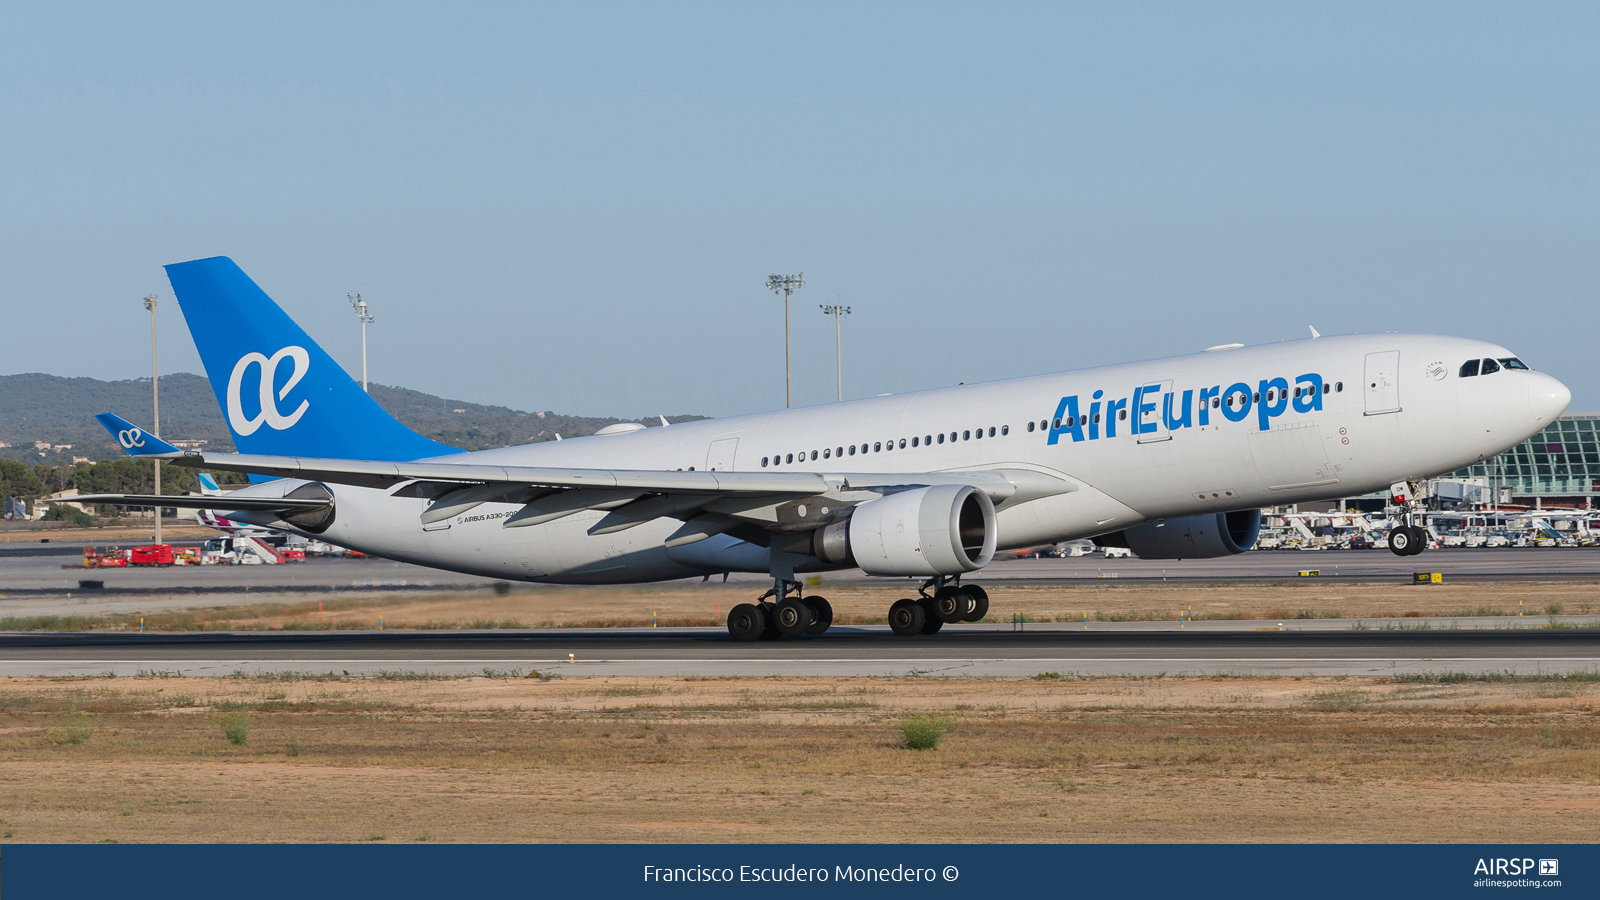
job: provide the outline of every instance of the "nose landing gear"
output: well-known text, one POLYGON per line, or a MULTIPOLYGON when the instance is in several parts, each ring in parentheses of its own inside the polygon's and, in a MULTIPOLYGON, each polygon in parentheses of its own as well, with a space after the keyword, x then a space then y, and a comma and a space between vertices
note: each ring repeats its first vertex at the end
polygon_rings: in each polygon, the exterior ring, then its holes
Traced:
POLYGON ((1390 487, 1393 502, 1402 508, 1402 523, 1390 531, 1388 545, 1392 553, 1400 556, 1418 555, 1426 549, 1429 538, 1426 528, 1416 523, 1422 520, 1420 499, 1422 484, 1415 481, 1398 482, 1390 487))

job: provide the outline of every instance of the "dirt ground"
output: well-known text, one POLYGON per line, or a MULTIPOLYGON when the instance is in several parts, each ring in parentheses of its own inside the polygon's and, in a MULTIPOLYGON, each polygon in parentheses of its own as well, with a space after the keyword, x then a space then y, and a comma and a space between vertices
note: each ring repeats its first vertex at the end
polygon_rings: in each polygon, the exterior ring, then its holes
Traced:
POLYGON ((7 841, 239 841, 1098 842, 1404 841, 1586 842, 1600 831, 1600 685, 1589 680, 1432 682, 1308 679, 529 679, 494 673, 481 678, 9 679, 0 683, 0 834, 7 841), (937 749, 905 750, 902 726, 908 722, 950 727, 937 749))
MULTIPOLYGON (((1303 581, 1225 583, 1138 583, 1124 582, 990 583, 990 621, 1007 622, 1017 613, 1033 621, 1079 621, 1086 613, 1093 622, 1177 619, 1181 611, 1191 609, 1195 619, 1268 619, 1518 615, 1600 615, 1600 582, 1445 583, 1440 585, 1311 583, 1303 581)), ((239 604, 146 615, 146 627, 154 630, 350 629, 385 628, 514 628, 543 626, 706 625, 722 623, 730 607, 752 598, 749 584, 677 583, 663 585, 583 587, 513 587, 503 594, 485 590, 435 594, 332 596, 326 599, 239 604)), ((910 584, 878 583, 821 583, 806 590, 829 599, 838 624, 881 624, 892 601, 916 593, 910 584)), ((137 613, 108 617, 38 617, 34 620, 0 620, 0 628, 137 628, 137 613)))

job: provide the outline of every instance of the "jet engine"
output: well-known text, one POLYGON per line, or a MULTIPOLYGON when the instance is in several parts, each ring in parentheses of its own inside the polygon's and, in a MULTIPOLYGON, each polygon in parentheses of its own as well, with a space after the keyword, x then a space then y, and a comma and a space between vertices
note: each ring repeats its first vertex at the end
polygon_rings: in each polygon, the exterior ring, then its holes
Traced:
POLYGON ((1126 547, 1142 559, 1196 559, 1222 557, 1241 553, 1253 547, 1259 532, 1261 515, 1258 509, 1168 519, 1146 523, 1121 531, 1093 538, 1099 546, 1126 547))
POLYGON ((937 485, 894 493, 853 506, 849 518, 817 529, 812 535, 812 554, 828 563, 857 565, 869 575, 888 576, 956 575, 980 569, 992 560, 998 539, 994 504, 984 492, 967 485, 937 485))

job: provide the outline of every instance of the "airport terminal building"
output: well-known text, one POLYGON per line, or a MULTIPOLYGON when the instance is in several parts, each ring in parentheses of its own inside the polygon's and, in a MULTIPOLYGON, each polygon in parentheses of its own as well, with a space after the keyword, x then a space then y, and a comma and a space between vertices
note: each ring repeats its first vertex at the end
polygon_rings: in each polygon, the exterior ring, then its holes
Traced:
POLYGON ((1454 473, 1451 479, 1487 485, 1490 496, 1499 504, 1532 507, 1597 508, 1596 497, 1600 495, 1600 411, 1565 414, 1533 437, 1500 455, 1454 473))

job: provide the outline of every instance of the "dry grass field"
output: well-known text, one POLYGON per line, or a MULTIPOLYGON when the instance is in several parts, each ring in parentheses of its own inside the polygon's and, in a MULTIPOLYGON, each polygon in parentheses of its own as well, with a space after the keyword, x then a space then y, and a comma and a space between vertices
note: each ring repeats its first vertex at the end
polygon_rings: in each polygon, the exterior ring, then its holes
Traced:
MULTIPOLYGON (((1079 621, 1086 613, 1093 622, 1176 620, 1181 610, 1192 608, 1195 619, 1265 619, 1517 615, 1520 606, 1529 616, 1600 615, 1600 582, 1447 583, 1440 585, 1318 583, 1310 581, 1187 584, 1130 581, 988 583, 992 602, 989 620, 1006 622, 1017 612, 1034 621, 1079 621)), ((334 594, 320 601, 297 599, 147 613, 145 627, 156 630, 375 629, 381 617, 386 628, 511 628, 547 626, 708 625, 720 623, 731 606, 752 599, 751 584, 676 582, 657 585, 580 587, 508 586, 505 593, 474 591, 422 595, 334 594)), ((911 585, 882 581, 825 583, 807 589, 829 598, 838 624, 881 624, 892 601, 916 593, 911 585)), ((35 628, 112 629, 137 627, 137 613, 117 616, 44 617, 0 620, 0 631, 35 628)))
POLYGON ((0 834, 9 841, 704 841, 1012 841, 1016 842, 1405 841, 1587 842, 1600 830, 1600 685, 1591 680, 1390 682, 1326 679, 528 679, 495 673, 477 678, 7 679, 0 684, 0 834), (926 739, 948 729, 934 749, 905 749, 907 726, 926 739))

